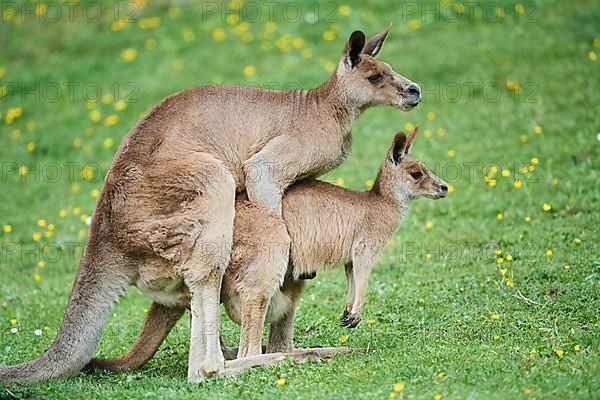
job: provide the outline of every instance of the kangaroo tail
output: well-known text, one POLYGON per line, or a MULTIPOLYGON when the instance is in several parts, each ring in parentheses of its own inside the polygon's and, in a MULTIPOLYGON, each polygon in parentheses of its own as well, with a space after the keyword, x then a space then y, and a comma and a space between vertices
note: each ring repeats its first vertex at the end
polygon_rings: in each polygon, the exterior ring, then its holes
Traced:
POLYGON ((164 306, 157 303, 153 303, 151 308, 147 314, 139 336, 128 352, 120 357, 103 359, 93 358, 85 368, 86 370, 101 369, 115 371, 131 371, 140 368, 148 362, 154 355, 164 340, 183 314, 186 308, 177 306, 171 307, 164 306))
POLYGON ((79 372, 91 359, 100 339, 102 331, 113 305, 128 287, 131 279, 123 268, 108 268, 98 263, 85 262, 93 257, 85 257, 80 266, 63 321, 56 338, 50 348, 39 357, 31 361, 16 365, 0 367, 0 384, 20 384, 27 385, 53 378, 62 378, 71 376, 79 372))

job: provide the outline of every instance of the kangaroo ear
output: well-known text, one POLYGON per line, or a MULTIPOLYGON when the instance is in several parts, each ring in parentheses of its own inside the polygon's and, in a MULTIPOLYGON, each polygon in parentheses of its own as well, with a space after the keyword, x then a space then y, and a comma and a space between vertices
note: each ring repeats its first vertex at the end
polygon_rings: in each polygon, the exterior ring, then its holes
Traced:
POLYGON ((388 34, 392 24, 390 23, 387 27, 367 40, 363 50, 363 53, 370 55, 373 57, 377 57, 382 49, 384 42, 388 34))
POLYGON ((365 34, 361 31, 354 31, 351 35, 345 48, 345 60, 348 66, 351 68, 358 64, 360 61, 360 55, 363 51, 366 39, 365 34))
POLYGON ((407 140, 405 133, 400 131, 396 135, 392 144, 390 159, 393 163, 397 164, 405 153, 405 151, 407 140))
POLYGON ((420 126, 416 125, 412 132, 407 136, 405 148, 404 153, 408 153, 409 150, 416 135, 420 126))

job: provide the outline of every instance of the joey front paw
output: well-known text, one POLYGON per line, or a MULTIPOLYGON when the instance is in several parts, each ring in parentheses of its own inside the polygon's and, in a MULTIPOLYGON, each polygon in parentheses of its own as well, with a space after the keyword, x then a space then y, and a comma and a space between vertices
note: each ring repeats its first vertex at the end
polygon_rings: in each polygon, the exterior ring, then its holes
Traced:
POLYGON ((345 309, 344 313, 341 318, 341 325, 350 328, 354 328, 360 323, 361 319, 361 315, 356 313, 350 313, 346 310, 345 309))

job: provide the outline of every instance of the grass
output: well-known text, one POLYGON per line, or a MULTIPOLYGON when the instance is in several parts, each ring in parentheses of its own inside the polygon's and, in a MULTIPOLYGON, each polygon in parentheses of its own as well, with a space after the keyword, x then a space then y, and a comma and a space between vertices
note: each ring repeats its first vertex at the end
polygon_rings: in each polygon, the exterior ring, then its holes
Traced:
MULTIPOLYGON (((0 215, 2 249, 0 299, 0 364, 11 364, 36 357, 51 343, 59 327, 87 232, 86 217, 92 214, 97 193, 120 140, 144 112, 170 93, 207 82, 311 87, 328 78, 327 63, 336 62, 348 34, 358 27, 371 34, 393 20, 394 28, 380 56, 401 73, 423 84, 426 101, 410 114, 391 109, 368 110, 354 126, 353 154, 344 165, 324 178, 361 190, 374 175, 396 130, 418 122, 422 131, 411 151, 452 184, 454 191, 443 201, 420 200, 381 257, 371 277, 364 322, 354 331, 339 326, 337 319, 344 302, 345 284, 341 270, 319 276, 308 285, 297 315, 295 331, 297 345, 338 345, 344 335, 348 346, 368 348, 367 354, 337 357, 328 362, 257 369, 240 376, 190 387, 186 382, 188 327, 184 317, 147 368, 130 374, 98 373, 28 387, 9 387, 0 397, 67 398, 340 398, 505 398, 600 398, 598 306, 600 200, 598 140, 600 88, 598 78, 598 9, 591 0, 525 3, 522 15, 514 2, 480 4, 479 9, 505 11, 498 20, 465 11, 457 17, 442 3, 427 3, 430 10, 437 4, 440 15, 424 14, 424 3, 415 3, 415 13, 391 0, 367 6, 354 0, 331 15, 333 2, 319 6, 320 22, 284 21, 282 3, 274 7, 274 24, 269 24, 267 11, 247 25, 225 20, 223 12, 203 16, 200 8, 185 4, 178 8, 149 4, 135 14, 141 20, 114 32, 114 3, 101 1, 102 17, 98 19, 76 7, 74 20, 16 22, 20 14, 0 24, 0 79, 8 95, 0 98, 2 179, 0 215), (101 88, 106 99, 87 104, 82 88, 101 88), (112 103, 126 98, 126 109, 117 112, 112 103), (404 391, 390 396, 395 383, 404 383, 404 391), (8 122, 16 107, 22 107, 22 116, 8 122), (56 83, 63 91, 54 102, 52 88, 56 83), (65 83, 78 83, 71 99, 65 83), (533 163, 533 172, 519 172, 533 163), (45 244, 62 244, 59 250, 45 244)), ((121 354, 135 338, 149 301, 132 288, 116 307, 96 354, 104 356, 121 354)), ((238 328, 224 317, 223 334, 230 345, 237 341, 238 328)), ((317 8, 302 4, 303 17, 317 8)))

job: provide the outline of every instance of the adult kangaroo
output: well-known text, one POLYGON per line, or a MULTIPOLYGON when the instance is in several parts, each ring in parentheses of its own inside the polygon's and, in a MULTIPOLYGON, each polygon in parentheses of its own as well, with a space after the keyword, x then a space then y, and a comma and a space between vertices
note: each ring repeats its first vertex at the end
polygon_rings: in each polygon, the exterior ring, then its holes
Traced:
POLYGON ((308 90, 279 91, 239 87, 208 86, 192 88, 166 98, 133 127, 120 146, 108 173, 92 219, 88 240, 62 325, 53 344, 42 356, 30 362, 0 368, 0 383, 31 384, 45 379, 72 376, 91 360, 112 305, 131 283, 163 307, 180 307, 189 304, 191 312, 191 333, 187 380, 197 382, 225 372, 225 364, 219 341, 219 296, 222 278, 230 258, 236 192, 246 190, 250 201, 267 206, 281 216, 281 195, 289 185, 300 178, 317 175, 340 164, 350 152, 352 122, 369 106, 390 105, 406 111, 420 103, 420 86, 397 74, 387 63, 376 60, 390 27, 367 40, 362 32, 356 31, 351 34, 335 73, 321 86, 308 90))

